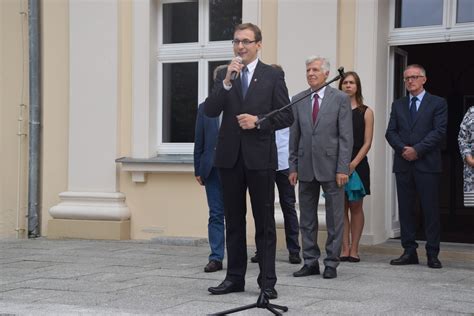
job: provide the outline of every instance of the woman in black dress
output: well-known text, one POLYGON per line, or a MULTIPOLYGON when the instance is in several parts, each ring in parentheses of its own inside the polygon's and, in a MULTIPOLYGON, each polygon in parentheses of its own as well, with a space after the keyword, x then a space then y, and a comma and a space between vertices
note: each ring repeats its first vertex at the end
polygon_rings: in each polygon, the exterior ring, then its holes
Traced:
MULTIPOLYGON (((353 138, 354 142, 351 162, 350 165, 350 173, 356 170, 364 186, 366 194, 370 194, 370 170, 366 156, 371 146, 373 136, 374 118, 373 112, 370 108, 363 104, 362 88, 360 79, 356 72, 351 71, 346 73, 339 83, 339 89, 345 92, 350 96, 352 109, 353 123, 353 138)), ((340 261, 360 262, 359 251, 359 243, 363 229, 364 224, 363 203, 363 198, 356 201, 349 201, 346 196, 344 224, 343 244, 340 261)))

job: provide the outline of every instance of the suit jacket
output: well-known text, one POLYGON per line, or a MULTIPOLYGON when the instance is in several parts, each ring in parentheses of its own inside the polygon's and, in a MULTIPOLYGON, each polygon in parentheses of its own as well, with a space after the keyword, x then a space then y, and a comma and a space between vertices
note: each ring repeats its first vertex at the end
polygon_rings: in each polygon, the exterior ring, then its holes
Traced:
POLYGON ((441 147, 442 140, 445 136, 447 127, 447 103, 443 98, 426 93, 419 107, 415 121, 411 123, 409 108, 409 96, 406 96, 393 102, 389 121, 385 136, 391 147, 395 150, 394 157, 393 172, 408 172, 411 163, 415 165, 416 170, 423 172, 438 173, 442 172, 441 147), (407 161, 402 156, 402 151, 405 146, 413 146, 418 155, 418 159, 412 162, 407 161))
POLYGON ((221 168, 232 168, 235 164, 241 151, 245 165, 249 170, 276 169, 277 165, 277 153, 276 149, 274 131, 290 126, 293 121, 291 109, 287 109, 262 122, 259 129, 244 130, 239 127, 236 115, 246 113, 260 117, 289 103, 288 93, 283 72, 259 61, 258 62, 249 85, 245 99, 242 94, 240 77, 232 82, 232 87, 228 92, 222 84, 226 73, 226 69, 221 70, 217 75, 212 93, 206 100, 203 113, 211 117, 217 117, 223 111, 221 127, 219 133, 215 161, 215 166, 221 168))
POLYGON ((219 129, 219 118, 210 118, 203 114, 203 104, 200 104, 198 108, 195 130, 194 151, 194 162, 195 176, 199 176, 204 180, 208 177, 212 169, 214 162, 214 158, 217 141, 217 137, 219 129))
MULTIPOLYGON (((315 123, 312 122, 312 110, 311 95, 303 99, 293 105, 294 123, 290 129, 290 155, 289 160, 290 172, 297 172, 300 181, 312 181, 315 177, 319 182, 334 181, 336 173, 349 174, 349 166, 351 158, 353 144, 352 113, 349 96, 341 91, 327 85, 324 96, 320 105, 320 109, 315 123)), ((310 89, 298 93, 293 99, 297 99, 305 94, 309 93, 310 89)))

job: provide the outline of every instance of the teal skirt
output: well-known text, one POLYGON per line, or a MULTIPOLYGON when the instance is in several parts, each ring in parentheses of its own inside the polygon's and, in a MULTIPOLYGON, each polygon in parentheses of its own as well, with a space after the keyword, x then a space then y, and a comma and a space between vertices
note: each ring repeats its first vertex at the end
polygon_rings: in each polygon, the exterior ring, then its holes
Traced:
POLYGON ((355 171, 350 175, 348 183, 345 186, 345 192, 349 201, 357 201, 363 199, 363 198, 366 194, 366 192, 363 184, 357 172, 355 171))

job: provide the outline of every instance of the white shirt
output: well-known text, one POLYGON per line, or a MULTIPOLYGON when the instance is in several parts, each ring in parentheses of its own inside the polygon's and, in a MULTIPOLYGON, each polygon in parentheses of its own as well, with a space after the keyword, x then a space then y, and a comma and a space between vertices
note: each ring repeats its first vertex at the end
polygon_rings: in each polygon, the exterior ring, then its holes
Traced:
POLYGON ((419 95, 415 96, 414 96, 410 94, 409 95, 409 106, 410 106, 412 98, 415 97, 417 97, 416 106, 417 111, 418 111, 421 104, 423 98, 426 93, 426 92, 424 89, 419 95))
MULTIPOLYGON (((257 64, 259 59, 257 57, 255 60, 250 63, 246 66, 248 70, 248 74, 247 78, 249 81, 247 85, 248 86, 253 75, 257 64)), ((229 91, 232 87, 232 83, 229 85, 227 86, 223 81, 223 86, 225 90, 229 91)), ((239 80, 241 80, 240 78, 239 76, 239 80)))
POLYGON ((278 166, 278 167, 277 171, 284 170, 289 168, 289 161, 288 163, 289 155, 289 127, 275 131, 275 139, 277 148, 278 166))

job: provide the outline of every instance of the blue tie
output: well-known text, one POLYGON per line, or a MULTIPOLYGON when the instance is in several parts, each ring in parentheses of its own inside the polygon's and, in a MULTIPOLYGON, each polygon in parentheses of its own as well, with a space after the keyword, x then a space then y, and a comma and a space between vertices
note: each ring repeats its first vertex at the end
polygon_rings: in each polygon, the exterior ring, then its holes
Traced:
POLYGON ((410 108, 409 107, 410 112, 411 122, 412 123, 415 121, 417 113, 416 103, 418 99, 417 97, 413 97, 411 101, 410 108))
POLYGON ((248 68, 246 67, 245 66, 242 70, 241 75, 242 93, 243 97, 245 98, 248 88, 248 68))

